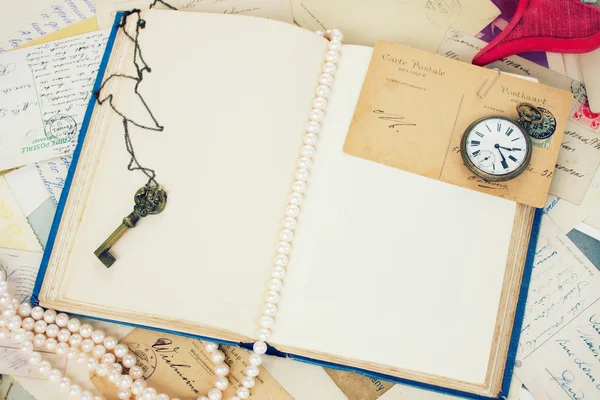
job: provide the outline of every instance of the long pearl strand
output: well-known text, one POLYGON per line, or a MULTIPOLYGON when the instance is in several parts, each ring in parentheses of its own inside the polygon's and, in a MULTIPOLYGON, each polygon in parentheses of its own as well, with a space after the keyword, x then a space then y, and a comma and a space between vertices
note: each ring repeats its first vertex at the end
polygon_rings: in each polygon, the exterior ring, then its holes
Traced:
MULTIPOLYGON (((73 399, 92 400, 104 400, 103 396, 95 395, 74 383, 59 370, 53 367, 37 350, 47 350, 60 356, 66 355, 80 364, 85 364, 89 371, 95 371, 98 376, 105 377, 116 386, 118 399, 155 400, 178 400, 147 385, 141 368, 136 365, 137 359, 127 346, 104 332, 65 314, 25 303, 21 303, 8 292, 8 283, 0 273, 0 342, 10 341, 20 345, 20 350, 29 356, 28 362, 37 367, 40 373, 56 384, 73 399)), ((250 389, 255 386, 255 378, 258 374, 263 355, 267 352, 267 342, 270 338, 275 316, 292 247, 293 236, 308 180, 325 110, 339 59, 343 36, 339 30, 316 33, 330 40, 328 48, 309 118, 292 189, 283 221, 275 256, 262 316, 259 321, 260 328, 249 359, 249 364, 236 394, 227 400, 242 400, 250 397, 250 389)), ((223 391, 229 387, 229 367, 225 362, 225 356, 216 343, 205 342, 205 348, 211 355, 216 377, 213 388, 209 390, 206 396, 200 396, 196 400, 223 400, 223 391)))
MULTIPOLYGON (((292 243, 297 222, 313 163, 312 159, 316 152, 315 148, 321 128, 321 123, 325 116, 325 111, 337 68, 336 65, 340 58, 343 36, 339 30, 334 29, 324 32, 318 31, 317 34, 329 39, 328 50, 325 55, 325 60, 315 93, 316 96, 313 101, 313 108, 309 113, 309 120, 306 124, 306 131, 300 153, 295 174, 295 180, 292 185, 282 224, 283 228, 280 232, 273 263, 270 282, 268 282, 263 313, 259 321, 260 327, 256 334, 257 340, 253 345, 253 350, 250 356, 250 364, 245 371, 245 376, 242 380, 242 385, 237 392, 237 398, 246 400, 250 394, 249 390, 256 384, 254 379, 258 374, 259 370, 258 366, 262 363, 262 355, 267 352, 267 342, 271 337, 280 296, 292 247, 292 243)), ((231 400, 238 400, 234 396, 231 400)))

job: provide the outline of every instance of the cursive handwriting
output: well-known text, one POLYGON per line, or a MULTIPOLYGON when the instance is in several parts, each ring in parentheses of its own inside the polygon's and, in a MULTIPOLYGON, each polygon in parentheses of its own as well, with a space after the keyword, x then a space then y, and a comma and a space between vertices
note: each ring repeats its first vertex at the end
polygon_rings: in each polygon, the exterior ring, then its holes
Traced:
POLYGON ((558 377, 553 375, 546 369, 551 376, 553 380, 559 384, 564 390, 572 400, 585 400, 585 395, 582 390, 572 388, 571 384, 575 382, 575 376, 570 370, 566 370, 558 377))
POLYGON ((10 73, 16 69, 16 65, 13 63, 10 63, 6 64, 0 64, 0 77, 8 75, 10 73))
POLYGON ((395 129, 398 133, 397 127, 402 126, 417 126, 416 124, 411 122, 405 121, 405 117, 397 114, 387 113, 385 110, 373 110, 374 114, 378 115, 378 119, 388 121, 394 122, 387 127, 391 129, 395 129))
POLYGON ((152 347, 166 364, 177 374, 194 393, 199 395, 200 391, 194 386, 193 382, 183 375, 180 370, 182 368, 191 368, 191 365, 174 363, 173 359, 179 352, 180 348, 172 345, 173 343, 171 339, 165 338, 159 338, 152 346, 152 347))

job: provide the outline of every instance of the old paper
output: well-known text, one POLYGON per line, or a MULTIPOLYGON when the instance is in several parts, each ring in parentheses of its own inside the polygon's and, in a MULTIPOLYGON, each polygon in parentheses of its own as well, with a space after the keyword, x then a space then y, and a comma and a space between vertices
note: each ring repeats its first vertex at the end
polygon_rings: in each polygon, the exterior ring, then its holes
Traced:
POLYGON ((338 387, 341 389, 349 400, 375 400, 379 398, 395 385, 393 383, 350 372, 325 368, 325 370, 338 387))
POLYGON ((497 72, 453 61, 432 54, 387 42, 378 42, 365 79, 344 147, 346 153, 442 181, 537 207, 544 206, 568 114, 573 98, 570 93, 506 75, 499 76, 497 72), (532 159, 526 171, 509 182, 488 183, 475 176, 465 167, 459 150, 461 138, 466 128, 474 121, 485 116, 500 115, 513 119, 517 118, 516 105, 525 100, 546 108, 556 119, 555 133, 547 139, 543 146, 533 146, 532 159), (483 83, 495 81, 485 98, 481 99, 476 95, 483 83))
MULTIPOLYGON (((585 88, 580 82, 517 56, 510 56, 489 65, 502 71, 536 78, 543 84, 571 92, 574 97, 568 125, 568 129, 584 139, 591 138, 588 142, 588 146, 595 146, 594 132, 592 128, 574 118, 577 112, 582 113, 582 105, 587 103, 585 88)), ((559 157, 564 162, 553 172, 553 183, 550 189, 550 193, 558 197, 568 199, 576 204, 581 203, 591 180, 591 176, 597 168, 597 163, 595 151, 572 151, 572 144, 580 141, 566 135, 562 139, 571 142, 560 150, 559 157), (578 157, 586 157, 591 155, 591 159, 582 159, 578 157)), ((444 41, 438 50, 439 55, 469 63, 478 51, 484 47, 486 43, 474 37, 455 30, 449 30, 444 41)))
POLYGON ((0 29, 0 53, 19 47, 33 40, 94 16, 95 8, 92 0, 27 0, 15 2, 2 2, 2 14, 10 15, 0 29), (16 13, 12 8, 19 9, 16 13), (3 26, 6 21, 8 26, 3 26))
POLYGON ((2 124, 0 130, 0 170, 7 169, 54 157, 72 152, 77 142, 77 135, 87 107, 109 32, 101 31, 1 54, 0 63, 5 68, 0 68, 0 120, 2 124))
POLYGON ((41 251, 42 249, 40 244, 27 221, 27 219, 9 187, 9 186, 4 176, 0 176, 0 248, 4 248, 33 251, 41 251))
MULTIPOLYGON (((42 379, 46 377, 40 373, 38 367, 32 365, 28 362, 29 358, 28 354, 23 353, 17 345, 5 345, 0 342, 0 374, 4 375, 21 376, 42 379)), ((67 361, 67 355, 59 356, 55 353, 51 353, 46 351, 42 351, 42 358, 50 362, 54 368, 58 369, 64 373, 67 361)))
POLYGON ((44 185, 51 196, 55 204, 58 204, 64 185, 72 159, 72 155, 66 155, 53 159, 39 162, 35 164, 38 173, 43 182, 44 185))
POLYGON ((592 112, 600 113, 600 49, 584 54, 579 55, 584 82, 586 86, 588 97, 589 106, 592 112))
MULTIPOLYGON (((198 340, 170 334, 147 330, 136 329, 122 340, 138 356, 138 364, 144 371, 144 375, 150 384, 160 392, 168 393, 172 397, 187 398, 204 396, 213 385, 214 378, 213 363, 202 342, 198 340)), ((246 350, 229 346, 221 346, 231 371, 229 376, 230 388, 223 392, 225 399, 235 395, 235 391, 241 384, 245 369, 249 364, 248 360, 249 354, 246 350)), ((251 390, 254 397, 266 400, 292 400, 291 396, 278 384, 264 368, 260 366, 260 373, 256 378, 256 386, 251 390)), ((113 385, 92 373, 92 383, 109 399, 116 398, 113 385)))
POLYGON ((364 0, 348 2, 341 0, 291 0, 294 20, 299 25, 312 31, 336 28, 342 30, 345 38, 344 43, 374 46, 377 40, 388 40, 435 53, 449 27, 453 27, 472 34, 478 33, 501 13, 492 2, 487 0, 452 0, 448 1, 432 0, 410 0, 406 1, 386 0, 364 0))
POLYGON ((0 272, 8 282, 11 289, 11 293, 21 302, 30 300, 41 261, 42 253, 38 252, 26 251, 10 249, 0 249, 0 272))
MULTIPOLYGON (((217 1, 197 0, 165 0, 165 2, 179 10, 184 11, 231 14, 238 15, 247 15, 268 18, 290 23, 293 23, 292 12, 289 0, 221 0, 217 1)), ((96 0, 97 18, 98 25, 101 29, 109 27, 113 25, 116 14, 119 11, 135 9, 146 9, 154 2, 151 0, 96 0)), ((166 9, 168 8, 160 3, 156 3, 156 8, 166 9)))
POLYGON ((537 400, 594 399, 600 397, 600 368, 597 363, 600 358, 600 275, 598 271, 548 217, 544 215, 537 247, 524 321, 521 332, 516 364, 515 373, 537 400))

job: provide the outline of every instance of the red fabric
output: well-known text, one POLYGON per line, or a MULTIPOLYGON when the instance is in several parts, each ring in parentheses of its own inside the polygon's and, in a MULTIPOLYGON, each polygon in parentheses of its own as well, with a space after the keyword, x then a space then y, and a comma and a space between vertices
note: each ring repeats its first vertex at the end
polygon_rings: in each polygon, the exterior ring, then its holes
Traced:
POLYGON ((515 15, 505 30, 475 56, 473 64, 483 66, 513 54, 536 51, 564 53, 585 53, 600 47, 600 8, 586 6, 578 0, 520 0, 515 15))

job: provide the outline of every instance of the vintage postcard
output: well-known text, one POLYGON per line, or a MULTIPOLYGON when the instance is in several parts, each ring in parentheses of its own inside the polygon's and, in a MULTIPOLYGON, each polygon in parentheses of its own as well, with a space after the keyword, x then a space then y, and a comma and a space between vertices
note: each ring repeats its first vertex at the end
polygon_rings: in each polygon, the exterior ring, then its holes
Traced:
POLYGON ((344 147, 346 153, 431 178, 541 208, 545 203, 573 97, 571 93, 490 70, 458 62, 442 57, 389 42, 378 42, 367 73, 344 147), (543 108, 552 121, 548 133, 533 148, 531 162, 522 174, 508 181, 491 183, 478 178, 464 165, 460 152, 460 142, 467 127, 482 117, 499 116, 515 120, 517 116, 517 104, 528 102, 543 108), (489 89, 485 96, 477 96, 484 84, 489 89))

